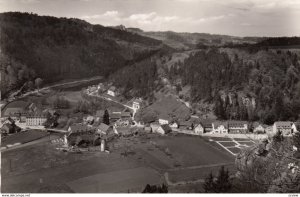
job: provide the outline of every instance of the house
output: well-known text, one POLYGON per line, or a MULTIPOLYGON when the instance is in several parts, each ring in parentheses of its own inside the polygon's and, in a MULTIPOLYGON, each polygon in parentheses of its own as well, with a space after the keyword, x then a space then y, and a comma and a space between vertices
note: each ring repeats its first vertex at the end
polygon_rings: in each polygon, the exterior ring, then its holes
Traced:
POLYGON ((116 96, 116 87, 114 86, 112 86, 108 89, 107 94, 114 97, 116 96))
POLYGON ((97 127, 96 134, 100 135, 103 134, 101 135, 106 134, 107 130, 111 127, 110 126, 103 123, 102 123, 97 127))
POLYGON ((256 122, 254 122, 253 125, 253 133, 259 134, 262 133, 266 133, 266 129, 268 126, 267 125, 256 122))
POLYGON ((161 114, 159 117, 158 121, 160 125, 169 124, 171 122, 171 118, 167 115, 165 114, 161 114))
POLYGON ((213 133, 217 133, 221 134, 228 133, 228 123, 226 122, 220 121, 216 121, 212 123, 212 127, 213 127, 212 131, 213 133))
POLYGON ((87 126, 87 125, 79 123, 78 123, 71 125, 70 127, 69 125, 68 132, 77 133, 81 133, 88 132, 92 130, 92 128, 87 126))
POLYGON ((292 133, 300 132, 300 122, 294 122, 292 125, 292 133))
POLYGON ((88 124, 93 124, 95 119, 93 116, 90 115, 84 118, 84 122, 86 122, 88 124))
POLYGON ((172 130, 170 126, 166 124, 162 125, 161 125, 158 123, 152 123, 150 124, 151 130, 153 133, 158 133, 163 135, 171 132, 172 130))
POLYGON ((132 108, 135 110, 139 110, 141 107, 142 99, 136 99, 133 101, 132 108))
POLYGON ((292 132, 292 125, 293 123, 289 121, 278 121, 274 123, 273 126, 273 132, 274 134, 278 132, 279 131, 284 135, 290 135, 292 132))
POLYGON ((26 126, 43 126, 46 121, 47 121, 47 117, 46 113, 45 113, 39 111, 35 111, 37 112, 29 113, 26 117, 26 126))
POLYGON ((179 124, 175 121, 174 121, 168 125, 172 128, 179 128, 179 124))
POLYGON ((2 134, 10 134, 15 132, 15 130, 12 124, 6 123, 0 128, 2 129, 0 129, 2 134))
POLYGON ((204 133, 209 133, 213 131, 213 121, 209 119, 203 119, 199 121, 201 122, 200 123, 204 129, 204 133))
POLYGON ((114 112, 110 114, 109 117, 111 122, 115 122, 120 119, 121 119, 121 112, 114 112))
POLYGON ((2 114, 2 117, 11 117, 13 120, 18 121, 24 121, 26 118, 27 112, 25 108, 19 107, 9 107, 11 108, 6 108, 2 114))
POLYGON ((193 126, 194 126, 192 122, 188 121, 183 121, 179 122, 178 128, 180 129, 189 130, 193 130, 193 126))
POLYGON ((273 126, 267 126, 265 129, 266 134, 271 135, 271 136, 275 134, 274 132, 273 134, 273 126))
POLYGON ((114 126, 117 127, 126 127, 130 125, 130 121, 127 119, 119 119, 115 122, 114 126))
POLYGON ((121 119, 126 120, 132 119, 131 118, 131 113, 129 112, 121 112, 121 119))
POLYGON ((228 121, 228 132, 231 133, 247 133, 248 131, 248 123, 245 121, 234 121, 230 120, 232 121, 228 121))
POLYGON ((197 123, 194 127, 194 130, 195 134, 201 135, 201 134, 205 133, 205 128, 204 127, 200 122, 198 125, 197 123))

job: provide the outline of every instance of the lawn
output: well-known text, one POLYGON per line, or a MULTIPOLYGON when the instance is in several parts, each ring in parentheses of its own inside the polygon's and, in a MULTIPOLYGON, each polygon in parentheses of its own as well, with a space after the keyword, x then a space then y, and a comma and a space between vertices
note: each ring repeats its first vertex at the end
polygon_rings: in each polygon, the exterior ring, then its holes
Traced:
POLYGON ((79 180, 72 181, 67 184, 72 190, 78 193, 109 193, 126 192, 130 191, 131 192, 140 192, 144 189, 147 184, 155 185, 157 184, 161 184, 162 182, 161 176, 152 169, 143 167, 138 167, 140 168, 136 168, 123 170, 97 174, 90 176, 78 179, 79 180))
POLYGON ((241 149, 239 148, 234 147, 232 148, 228 148, 228 151, 229 149, 232 153, 236 154, 240 153, 241 149))
POLYGON ((219 142, 220 144, 226 147, 227 147, 238 145, 234 142, 219 142))
POLYGON ((241 142, 239 141, 240 144, 244 145, 251 146, 255 144, 254 142, 241 142))
POLYGON ((183 166, 181 167, 194 166, 205 165, 210 164, 214 164, 230 162, 234 161, 234 157, 228 155, 225 151, 221 151, 210 144, 212 142, 207 142, 200 138, 192 136, 174 136, 170 137, 168 136, 155 139, 155 141, 160 147, 168 148, 173 157, 183 166))
MULTIPOLYGON (((195 169, 186 169, 174 171, 170 171, 169 174, 169 180, 174 183, 178 182, 187 181, 195 181, 201 179, 205 179, 211 171, 215 177, 216 175, 217 177, 218 172, 222 165, 218 166, 206 167, 195 169)), ((234 164, 226 164, 228 165, 224 165, 225 169, 228 169, 231 175, 232 174, 236 172, 236 170, 234 164)))
POLYGON ((2 139, 1 142, 1 146, 12 145, 16 143, 26 143, 46 136, 49 135, 47 132, 39 130, 30 130, 22 132, 14 134, 13 134, 2 139))

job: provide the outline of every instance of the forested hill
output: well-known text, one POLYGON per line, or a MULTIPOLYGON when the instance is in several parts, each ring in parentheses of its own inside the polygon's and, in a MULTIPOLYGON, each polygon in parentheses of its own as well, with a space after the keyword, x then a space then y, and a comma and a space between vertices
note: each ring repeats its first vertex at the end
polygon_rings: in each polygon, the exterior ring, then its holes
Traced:
POLYGON ((262 50, 252 53, 246 50, 225 48, 219 49, 209 49, 200 51, 191 55, 183 62, 177 63, 170 67, 168 74, 172 82, 182 86, 181 88, 190 87, 190 96, 189 100, 193 103, 198 103, 202 101, 213 104, 215 115, 220 119, 260 120, 267 124, 271 124, 277 120, 298 120, 300 112, 300 71, 299 50, 277 49, 279 50, 262 50))
POLYGON ((161 50, 164 46, 160 41, 132 33, 112 28, 104 27, 100 25, 92 25, 82 20, 76 19, 59 18, 47 16, 39 16, 35 14, 12 12, 0 14, 0 24, 1 34, 0 39, 1 53, 0 57, 1 67, 1 93, 4 94, 10 90, 18 88, 25 83, 32 81, 38 77, 43 79, 44 83, 52 82, 68 78, 77 78, 101 75, 106 76, 125 66, 142 60, 161 50))

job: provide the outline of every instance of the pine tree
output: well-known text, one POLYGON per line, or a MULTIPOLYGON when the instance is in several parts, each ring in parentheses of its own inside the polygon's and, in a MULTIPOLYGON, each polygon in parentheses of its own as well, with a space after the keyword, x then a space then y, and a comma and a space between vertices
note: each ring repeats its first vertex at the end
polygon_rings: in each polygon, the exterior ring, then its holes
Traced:
POLYGON ((203 186, 204 188, 205 193, 210 193, 214 192, 215 185, 214 180, 214 178, 211 171, 209 175, 205 180, 205 182, 203 186))
POLYGON ((109 114, 107 110, 108 109, 106 109, 103 116, 103 123, 107 125, 111 124, 110 123, 109 118, 109 114))
POLYGON ((214 180, 214 178, 212 174, 212 171, 209 175, 205 180, 205 182, 203 186, 206 193, 224 193, 229 192, 232 187, 232 184, 229 178, 229 171, 227 170, 225 170, 224 166, 222 166, 219 171, 219 173, 216 180, 214 180))

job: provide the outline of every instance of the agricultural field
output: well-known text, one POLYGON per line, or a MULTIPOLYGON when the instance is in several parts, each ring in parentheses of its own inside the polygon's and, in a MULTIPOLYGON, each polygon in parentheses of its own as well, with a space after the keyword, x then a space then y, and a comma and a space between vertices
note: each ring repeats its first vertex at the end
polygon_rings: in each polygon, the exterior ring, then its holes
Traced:
POLYGON ((25 131, 4 137, 1 140, 1 146, 3 147, 8 145, 12 145, 16 143, 25 143, 39 139, 48 135, 50 134, 44 131, 38 130, 27 130, 29 131, 25 131))

